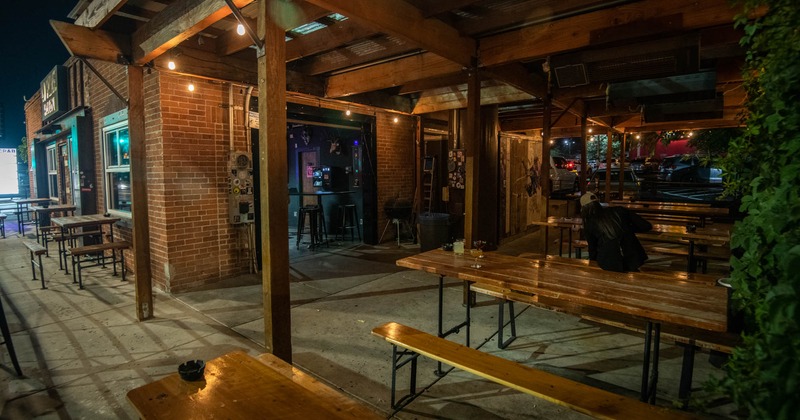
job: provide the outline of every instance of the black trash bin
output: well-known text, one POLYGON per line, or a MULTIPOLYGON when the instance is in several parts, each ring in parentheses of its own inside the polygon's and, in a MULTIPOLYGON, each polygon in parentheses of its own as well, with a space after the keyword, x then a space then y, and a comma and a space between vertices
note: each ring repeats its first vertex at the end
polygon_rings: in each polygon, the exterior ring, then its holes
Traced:
POLYGON ((421 213, 418 217, 420 225, 419 239, 421 251, 426 251, 438 248, 449 241, 449 221, 450 215, 447 213, 421 213))

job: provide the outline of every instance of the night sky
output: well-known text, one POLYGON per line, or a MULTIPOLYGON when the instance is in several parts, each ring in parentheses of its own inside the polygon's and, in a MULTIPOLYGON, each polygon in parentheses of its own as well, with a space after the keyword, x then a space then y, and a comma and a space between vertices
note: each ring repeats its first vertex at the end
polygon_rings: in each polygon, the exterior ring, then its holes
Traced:
POLYGON ((15 147, 25 134, 24 115, 24 98, 30 98, 39 88, 39 83, 55 65, 63 64, 69 56, 67 51, 49 24, 50 19, 71 22, 67 15, 77 3, 77 0, 50 0, 34 1, 4 0, 0 6, 0 95, 4 115, 3 126, 3 137, 0 141, 0 147, 15 147))

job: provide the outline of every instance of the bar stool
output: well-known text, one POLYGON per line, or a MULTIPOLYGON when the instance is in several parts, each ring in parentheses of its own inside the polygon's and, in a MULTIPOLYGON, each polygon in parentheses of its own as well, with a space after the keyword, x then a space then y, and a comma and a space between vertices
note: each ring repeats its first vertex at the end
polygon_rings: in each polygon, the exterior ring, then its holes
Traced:
POLYGON ((327 233, 324 226, 324 217, 320 207, 315 205, 301 207, 299 210, 297 233, 296 248, 299 249, 306 226, 306 219, 308 219, 308 223, 310 239, 310 248, 314 248, 319 245, 324 241, 327 243, 327 233))
POLYGON ((349 229, 350 233, 350 241, 355 240, 354 229, 357 233, 359 242, 362 239, 360 229, 356 204, 344 204, 339 206, 339 214, 341 215, 340 232, 342 241, 344 241, 345 234, 349 229))
POLYGON ((0 330, 2 331, 3 341, 1 344, 5 344, 7 348, 10 358, 18 376, 22 376, 23 375, 18 361, 16 355, 13 345, 10 331, 8 327, 7 320, 4 311, 2 303, 2 299, 0 299, 0 330))

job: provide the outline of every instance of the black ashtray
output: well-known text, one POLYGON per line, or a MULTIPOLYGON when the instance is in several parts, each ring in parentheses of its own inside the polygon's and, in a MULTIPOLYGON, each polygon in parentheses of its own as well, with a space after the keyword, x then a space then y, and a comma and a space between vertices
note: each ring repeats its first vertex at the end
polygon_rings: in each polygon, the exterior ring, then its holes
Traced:
POLYGON ((453 249, 453 244, 451 243, 446 243, 442 245, 441 249, 445 251, 452 251, 453 249))
POLYGON ((180 376, 183 380, 190 381, 196 381, 202 379, 204 372, 205 364, 203 360, 191 360, 181 364, 178 368, 178 372, 180 376))

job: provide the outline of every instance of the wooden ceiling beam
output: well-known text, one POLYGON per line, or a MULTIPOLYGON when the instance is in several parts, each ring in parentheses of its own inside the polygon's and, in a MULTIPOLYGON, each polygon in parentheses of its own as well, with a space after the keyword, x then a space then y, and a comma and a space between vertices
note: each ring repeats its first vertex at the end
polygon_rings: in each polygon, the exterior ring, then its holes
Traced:
POLYGON ((326 97, 334 98, 400 86, 412 81, 452 74, 461 71, 462 67, 458 64, 432 53, 424 53, 390 62, 331 76, 327 80, 326 97))
POLYGON ((75 21, 75 25, 82 26, 92 29, 99 28, 109 19, 125 4, 127 0, 95 0, 87 5, 87 7, 75 21))
POLYGON ((679 30, 692 30, 733 23, 734 18, 739 11, 731 8, 727 0, 708 0, 701 2, 694 0, 675 0, 668 2, 657 0, 642 1, 570 17, 481 39, 479 55, 483 66, 495 66, 517 61, 539 58, 574 50, 599 45, 603 38, 597 34, 607 33, 616 28, 620 30, 633 25, 644 25, 647 21, 660 18, 667 15, 679 15, 681 19, 679 30))
MULTIPOLYGON (((291 3, 294 6, 289 13, 284 13, 284 18, 282 23, 287 29, 292 29, 302 25, 322 18, 330 14, 330 11, 308 3, 300 1, 291 3)), ((235 30, 227 30, 226 33, 218 38, 218 54, 223 55, 230 55, 250 47, 253 43, 251 39, 247 36, 238 35, 235 30)), ((255 19, 247 19, 248 25, 254 29, 258 26, 255 19)), ((237 27, 234 24, 233 28, 237 27)))
POLYGON ((429 90, 462 85, 467 83, 467 74, 463 71, 459 71, 459 72, 451 74, 435 77, 409 82, 402 85, 398 93, 400 95, 405 95, 429 90))
POLYGON ((288 62, 334 49, 340 46, 349 44, 359 39, 369 37, 377 33, 370 28, 359 25, 355 22, 348 19, 298 38, 294 39, 287 43, 286 48, 286 58, 288 62))
POLYGON ((388 58, 420 51, 417 47, 399 38, 395 37, 391 39, 377 38, 362 42, 303 59, 292 63, 292 68, 310 75, 316 75, 338 71, 346 68, 355 67, 381 61, 388 58), (371 52, 363 53, 359 50, 363 47, 365 42, 372 44, 371 52))
POLYGON ((131 45, 129 37, 100 30, 92 30, 87 27, 51 20, 50 24, 71 56, 95 59, 115 63, 126 63, 131 54, 131 45))
MULTIPOLYGON (((413 114, 423 114, 454 109, 466 108, 468 98, 467 87, 463 85, 447 89, 447 93, 439 93, 439 89, 434 93, 427 92, 421 95, 414 107, 413 114)), ((535 98, 528 93, 511 86, 510 85, 499 85, 482 87, 480 91, 480 105, 490 105, 530 100, 535 98)))
MULTIPOLYGON (((150 61, 216 22, 232 13, 224 0, 183 0, 171 4, 156 15, 132 34, 133 62, 138 65, 142 65, 150 61)), ((240 8, 250 4, 254 0, 234 0, 234 4, 240 8)))
POLYGON ((421 48, 448 59, 465 67, 471 67, 476 53, 477 44, 474 39, 461 36, 457 30, 439 20, 426 18, 420 10, 405 1, 397 0, 390 2, 376 2, 372 0, 305 0, 308 2, 346 16, 374 29, 404 38, 421 48))
POLYGON ((425 0, 414 2, 421 10, 424 17, 428 18, 437 16, 453 10, 465 8, 479 1, 480 0, 446 0, 430 1, 425 0))

